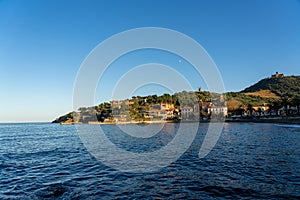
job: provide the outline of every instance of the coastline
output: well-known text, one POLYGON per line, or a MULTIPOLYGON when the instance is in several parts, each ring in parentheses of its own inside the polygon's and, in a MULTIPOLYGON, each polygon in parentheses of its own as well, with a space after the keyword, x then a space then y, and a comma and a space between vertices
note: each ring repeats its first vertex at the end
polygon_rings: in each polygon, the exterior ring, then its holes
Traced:
POLYGON ((124 124, 153 124, 170 123, 179 123, 176 121, 171 121, 173 120, 167 121, 159 120, 161 121, 134 121, 118 122, 113 121, 101 122, 93 122, 95 121, 85 123, 79 122, 80 123, 72 122, 62 122, 59 124, 64 125, 71 125, 80 124, 97 125, 107 125, 124 124))
POLYGON ((237 119, 228 118, 223 121, 204 120, 198 121, 193 120, 185 121, 170 120, 166 121, 161 120, 159 121, 136 121, 116 122, 92 122, 84 123, 66 122, 62 122, 59 124, 64 125, 75 125, 79 124, 98 125, 108 125, 125 124, 123 125, 130 124, 152 124, 171 123, 192 123, 196 122, 203 123, 218 122, 235 123, 239 122, 246 123, 267 123, 286 124, 299 124, 300 126, 300 116, 298 117, 287 117, 283 118, 283 117, 270 118, 250 119, 241 118, 237 119))
POLYGON ((278 118, 270 118, 252 119, 226 119, 225 122, 230 122, 228 123, 234 122, 232 123, 239 122, 244 122, 261 123, 270 123, 287 124, 299 124, 300 126, 300 117, 284 117, 286 118, 280 117, 276 117, 278 118))

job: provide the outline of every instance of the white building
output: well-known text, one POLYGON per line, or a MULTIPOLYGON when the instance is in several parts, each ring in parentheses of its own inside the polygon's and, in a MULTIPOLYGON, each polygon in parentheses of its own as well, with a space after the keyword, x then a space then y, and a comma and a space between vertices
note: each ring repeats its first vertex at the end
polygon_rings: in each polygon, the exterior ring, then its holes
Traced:
POLYGON ((191 118, 192 115, 194 110, 193 109, 192 107, 186 106, 182 108, 181 109, 181 115, 183 119, 187 119, 191 118))
POLYGON ((217 114, 215 115, 223 114, 223 116, 227 116, 228 112, 228 110, 226 106, 209 106, 208 109, 208 114, 217 114))

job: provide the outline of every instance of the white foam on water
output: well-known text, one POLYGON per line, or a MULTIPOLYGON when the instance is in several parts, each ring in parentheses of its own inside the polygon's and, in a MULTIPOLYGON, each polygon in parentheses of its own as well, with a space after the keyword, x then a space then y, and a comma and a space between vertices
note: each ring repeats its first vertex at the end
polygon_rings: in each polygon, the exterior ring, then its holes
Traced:
POLYGON ((300 125, 298 124, 274 124, 277 126, 289 128, 300 128, 300 125))

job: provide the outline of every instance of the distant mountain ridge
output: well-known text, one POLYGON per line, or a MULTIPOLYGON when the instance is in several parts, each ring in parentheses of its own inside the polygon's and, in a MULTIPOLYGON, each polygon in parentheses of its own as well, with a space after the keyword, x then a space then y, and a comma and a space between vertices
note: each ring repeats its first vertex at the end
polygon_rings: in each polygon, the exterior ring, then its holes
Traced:
POLYGON ((275 73, 277 74, 273 75, 271 76, 273 77, 263 79, 251 86, 241 91, 243 93, 249 93, 258 92, 264 90, 268 90, 274 93, 280 97, 292 97, 296 95, 299 95, 300 91, 300 76, 285 76, 282 74, 275 73))

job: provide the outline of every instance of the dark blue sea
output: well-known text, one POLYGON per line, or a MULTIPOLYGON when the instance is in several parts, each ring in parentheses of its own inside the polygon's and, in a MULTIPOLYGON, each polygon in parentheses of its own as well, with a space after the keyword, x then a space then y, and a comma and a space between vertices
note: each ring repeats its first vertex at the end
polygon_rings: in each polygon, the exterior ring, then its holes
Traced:
MULTIPOLYGON (((22 123, 17 124, 0 124, 0 199, 227 199, 300 199, 300 126, 294 125, 261 124, 253 123, 225 123, 222 133, 217 143, 209 154, 205 157, 200 159, 198 155, 208 124, 200 124, 196 137, 190 147, 179 159, 168 166, 153 172, 143 173, 131 173, 119 171, 104 164, 92 156, 83 144, 74 125, 64 125, 45 123, 22 123)), ((169 123, 162 129, 161 133, 150 139, 146 139, 144 143, 142 139, 136 140, 129 136, 124 136, 116 125, 101 125, 110 139, 118 145, 136 152, 148 151, 150 147, 157 150, 167 144, 174 136, 178 124, 169 123)), ((186 133, 190 134, 187 128, 186 133)), ((109 149, 106 154, 110 154, 109 149)))

